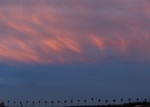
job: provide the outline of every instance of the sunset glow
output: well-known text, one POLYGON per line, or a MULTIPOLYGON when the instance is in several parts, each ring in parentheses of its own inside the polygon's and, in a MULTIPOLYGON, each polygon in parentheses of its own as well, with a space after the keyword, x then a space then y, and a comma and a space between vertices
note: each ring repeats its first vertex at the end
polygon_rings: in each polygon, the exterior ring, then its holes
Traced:
MULTIPOLYGON (((112 1, 116 7, 111 7, 108 3, 106 11, 99 12, 88 8, 89 5, 84 3, 78 4, 78 2, 72 1, 65 2, 58 8, 54 7, 54 2, 47 3, 50 5, 46 5, 41 3, 34 1, 28 6, 22 2, 16 2, 16 4, 6 3, 0 6, 0 33, 0 61, 5 63, 14 61, 28 63, 58 63, 77 62, 81 63, 85 62, 87 63, 100 61, 102 57, 108 59, 106 58, 112 57, 119 58, 120 56, 126 59, 141 61, 150 61, 150 31, 149 29, 150 23, 146 23, 150 15, 150 11, 148 11, 148 7, 144 6, 149 4, 149 0, 144 2, 140 1, 133 5, 137 6, 141 3, 139 10, 132 8, 129 3, 124 1, 120 2, 117 0, 112 1), (87 59, 85 56, 93 56, 93 57, 97 56, 98 58, 87 59), (131 11, 134 11, 134 15, 131 14, 131 11), (91 52, 94 48, 95 52, 91 52), (138 15, 141 18, 137 18, 138 15), (93 17, 96 15, 98 17, 93 17)), ((96 7, 100 9, 104 7, 96 7)))
POLYGON ((4 101, 5 107, 30 107, 28 106, 37 107, 41 106, 49 107, 51 106, 55 107, 59 106, 64 107, 64 101, 66 101, 66 107, 77 106, 85 106, 85 100, 88 107, 90 107, 92 102, 93 107, 104 105, 123 106, 119 104, 127 104, 124 106, 133 106, 130 104, 135 103, 140 104, 137 99, 145 104, 145 98, 150 101, 149 92, 150 94, 150 0, 0 0, 0 98, 0 102, 4 101), (131 103, 127 100, 131 98, 131 103), (25 101, 29 101, 28 105, 25 101), (53 100, 54 105, 51 104, 53 100), (58 102, 58 101, 60 101, 60 106, 58 102))

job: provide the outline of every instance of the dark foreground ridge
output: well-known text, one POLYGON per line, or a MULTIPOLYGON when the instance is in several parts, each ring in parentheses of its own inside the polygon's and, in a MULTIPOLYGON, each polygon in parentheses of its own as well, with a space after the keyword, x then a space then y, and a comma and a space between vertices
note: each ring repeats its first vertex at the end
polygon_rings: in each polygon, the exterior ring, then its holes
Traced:
MULTIPOLYGON (((44 106, 47 107, 150 107, 150 102, 135 102, 133 103, 127 103, 121 104, 117 104, 109 105, 111 104, 105 105, 87 105, 81 106, 83 105, 73 106, 58 106, 60 105, 56 106, 52 106, 54 105, 48 106, 44 106)), ((0 107, 15 107, 13 106, 5 106, 3 102, 0 102, 0 107)), ((39 106, 28 106, 30 107, 41 107, 39 106)), ((19 107, 23 107, 22 105, 20 106, 16 106, 19 107)), ((27 107, 27 106, 23 106, 25 107, 27 107)))
POLYGON ((0 102, 0 107, 5 107, 3 102, 0 102))
POLYGON ((62 106, 65 107, 150 107, 150 102, 137 102, 133 103, 129 103, 119 104, 109 105, 111 104, 105 105, 95 105, 91 106, 93 105, 79 106, 62 106))
POLYGON ((49 102, 49 103, 46 101, 42 102, 44 103, 44 106, 41 105, 41 101, 35 102, 33 101, 29 103, 29 101, 26 101, 23 105, 23 102, 18 102, 18 103, 15 101, 14 100, 11 104, 14 104, 12 105, 14 106, 10 105, 10 103, 9 99, 8 102, 4 103, 5 102, 0 102, 0 107, 146 107, 150 107, 150 101, 148 101, 145 97, 144 101, 139 101, 138 97, 134 103, 133 101, 132 103, 131 98, 129 98, 127 103, 123 103, 123 99, 119 100, 122 102, 119 104, 114 103, 117 101, 114 98, 113 100, 113 104, 109 104, 107 99, 106 101, 105 99, 105 103, 103 106, 100 102, 102 101, 100 99, 96 100, 98 101, 98 104, 97 105, 93 103, 93 100, 95 99, 91 98, 91 104, 89 105, 87 104, 87 100, 84 100, 84 105, 79 104, 82 102, 79 100, 78 99, 76 104, 77 105, 73 104, 73 100, 70 100, 68 103, 65 99, 64 101, 60 103, 60 100, 58 100, 58 101, 54 103, 54 101, 49 102), (69 106, 68 105, 69 102, 69 106), (63 103, 63 106, 62 105, 63 103))

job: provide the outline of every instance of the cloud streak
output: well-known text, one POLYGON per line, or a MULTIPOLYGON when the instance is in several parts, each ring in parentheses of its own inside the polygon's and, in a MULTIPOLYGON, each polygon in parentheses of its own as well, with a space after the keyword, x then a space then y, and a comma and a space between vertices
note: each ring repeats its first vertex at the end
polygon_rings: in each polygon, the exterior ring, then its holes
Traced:
POLYGON ((32 63, 48 63, 52 64, 57 63, 72 63, 76 62, 85 63, 96 62, 107 59, 113 57, 117 59, 121 57, 128 60, 145 61, 150 61, 150 18, 150 13, 149 9, 150 2, 147 0, 143 1, 137 0, 135 1, 137 2, 125 0, 127 1, 112 0, 108 1, 102 0, 101 1, 97 0, 91 0, 73 1, 65 0, 61 1, 57 0, 46 1, 40 1, 35 0, 31 1, 21 1, 15 0, 10 2, 2 0, 0 8, 0 62, 3 63, 15 62, 32 63))

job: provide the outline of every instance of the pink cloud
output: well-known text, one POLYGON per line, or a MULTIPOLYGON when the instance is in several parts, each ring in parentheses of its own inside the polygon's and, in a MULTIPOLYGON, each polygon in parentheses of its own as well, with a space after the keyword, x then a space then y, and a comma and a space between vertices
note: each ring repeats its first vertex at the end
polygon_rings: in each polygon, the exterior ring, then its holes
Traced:
POLYGON ((36 63, 75 63, 73 62, 87 63, 101 61, 101 59, 108 59, 110 56, 116 58, 122 57, 127 60, 146 61, 150 60, 150 32, 149 25, 150 27, 149 18, 150 14, 149 7, 150 2, 145 0, 146 1, 128 1, 110 0, 110 2, 96 0, 91 3, 91 0, 85 1, 71 1, 63 0, 65 1, 60 3, 55 0, 50 1, 50 3, 47 1, 44 2, 39 0, 35 5, 33 5, 35 1, 20 2, 15 1, 11 3, 7 2, 3 2, 3 6, 0 7, 0 62, 13 62, 36 63))

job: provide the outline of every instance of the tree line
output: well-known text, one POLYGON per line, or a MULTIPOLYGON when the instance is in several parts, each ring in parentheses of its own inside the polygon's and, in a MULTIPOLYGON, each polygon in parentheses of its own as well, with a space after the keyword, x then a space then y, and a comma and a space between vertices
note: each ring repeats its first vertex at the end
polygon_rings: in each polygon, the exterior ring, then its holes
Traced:
MULTIPOLYGON (((51 105, 49 105, 51 106, 47 105, 48 101, 44 101, 44 107, 54 107, 54 103, 57 104, 58 107, 66 106, 66 104, 70 104, 71 105, 67 107, 79 106, 77 107, 82 106, 91 106, 89 107, 96 106, 102 106, 100 107, 105 106, 110 106, 109 102, 110 101, 106 99, 105 101, 104 99, 105 103, 106 104, 101 105, 101 99, 96 100, 97 104, 93 104, 94 98, 91 98, 91 104, 89 105, 87 105, 87 100, 83 100, 82 102, 78 99, 77 101, 77 105, 73 105, 74 100, 67 101, 67 100, 62 101, 62 102, 59 100, 55 102, 54 101, 50 101, 51 105), (63 102, 63 105, 60 106, 60 102, 62 104, 63 102), (84 103, 84 105, 80 105, 82 104, 80 103, 84 103)), ((43 101, 39 100, 38 102, 33 101, 29 103, 29 101, 26 101, 23 105, 23 101, 22 103, 21 101, 17 103, 18 102, 14 101, 13 102, 14 105, 12 106, 8 105, 10 104, 10 100, 9 99, 7 103, 7 107, 41 107, 41 102, 43 101), (35 103, 37 104, 39 105, 35 105, 35 103)), ((132 99, 130 97, 127 102, 126 101, 125 103, 123 98, 120 99, 120 104, 116 104, 116 99, 113 99, 112 102, 113 102, 112 106, 115 105, 115 106, 120 105, 124 106, 127 105, 131 105, 132 103, 143 104, 149 104, 149 101, 148 103, 146 98, 142 101, 139 102, 139 97, 138 99, 137 97, 135 101, 130 100, 132 99)), ((6 107, 6 105, 4 106, 6 107)))

